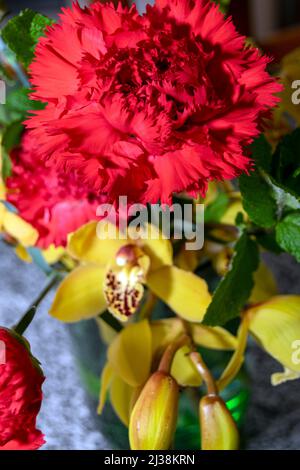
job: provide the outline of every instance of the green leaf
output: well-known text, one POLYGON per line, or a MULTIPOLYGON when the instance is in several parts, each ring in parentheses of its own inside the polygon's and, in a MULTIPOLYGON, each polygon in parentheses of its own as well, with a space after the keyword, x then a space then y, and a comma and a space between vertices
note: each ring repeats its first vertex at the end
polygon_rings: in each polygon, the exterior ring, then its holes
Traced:
POLYGON ((214 222, 216 223, 220 221, 222 217, 225 213, 229 205, 229 197, 224 193, 219 193, 215 201, 208 205, 205 209, 204 215, 206 224, 207 223, 214 222))
POLYGON ((212 0, 216 3, 220 5, 220 8, 223 13, 226 13, 227 12, 231 2, 231 0, 212 0))
POLYGON ((246 228, 247 224, 247 223, 244 218, 244 214, 242 212, 238 212, 237 216, 236 214, 235 224, 237 227, 238 228, 242 231, 246 228))
POLYGON ((272 191, 270 187, 258 170, 257 170, 249 175, 242 175, 239 179, 239 184, 242 197, 242 203, 245 210, 249 216, 250 220, 260 227, 269 228, 273 227, 277 221, 277 205, 272 193, 272 191))
POLYGON ((8 154, 5 150, 6 149, 2 149, 2 177, 4 181, 5 181, 7 177, 11 176, 12 170, 12 165, 11 160, 8 154))
POLYGON ((270 228, 274 227, 282 210, 283 194, 279 194, 277 185, 270 173, 272 169, 273 161, 272 148, 263 134, 254 141, 250 148, 254 160, 256 164, 256 170, 248 176, 244 175, 239 178, 240 189, 242 196, 243 207, 248 214, 251 221, 257 225, 264 228, 270 228))
POLYGON ((29 97, 30 91, 28 88, 19 88, 13 90, 9 92, 6 98, 6 102, 5 106, 0 106, 0 124, 5 127, 17 121, 24 121, 30 111, 39 110, 44 108, 45 104, 35 100, 31 100, 29 97))
POLYGON ((295 177, 295 178, 299 176, 300 176, 300 167, 293 173, 293 177, 295 177))
POLYGON ((270 233, 262 233, 256 234, 256 239, 259 245, 266 250, 272 252, 276 254, 280 254, 284 251, 279 245, 276 240, 276 235, 275 230, 270 233))
POLYGON ((2 143, 3 148, 8 152, 14 147, 20 143, 22 133, 24 129, 24 127, 20 121, 16 121, 18 122, 14 122, 8 126, 5 130, 3 134, 2 143))
POLYGON ((28 110, 39 110, 44 108, 45 104, 35 100, 31 100, 29 96, 31 90, 27 88, 19 88, 10 92, 7 97, 6 102, 6 106, 16 112, 19 112, 21 116, 25 115, 28 110))
MULTIPOLYGON (((255 161, 257 169, 255 175, 261 178, 259 185, 257 194, 255 194, 255 184, 253 181, 253 195, 248 188, 248 194, 244 196, 245 201, 244 206, 250 217, 257 225, 266 228, 274 227, 274 219, 272 223, 274 203, 276 207, 275 214, 275 220, 282 218, 289 210, 296 210, 300 208, 300 129, 297 129, 291 134, 287 136, 281 141, 273 156, 271 146, 262 134, 251 146, 252 156, 255 161), (249 203, 250 207, 247 206, 247 200, 249 197, 249 203)), ((243 189, 243 183, 246 177, 242 177, 241 189, 243 189)))
POLYGON ((277 242, 281 247, 285 251, 293 255, 300 263, 300 211, 289 214, 276 226, 276 238, 277 242))
POLYGON ((275 180, 271 175, 265 175, 266 181, 268 182, 277 205, 278 214, 278 218, 281 218, 283 213, 287 211, 300 209, 300 197, 291 190, 284 185, 275 180))
POLYGON ((12 121, 18 121, 16 120, 24 121, 29 111, 39 110, 44 108, 46 105, 38 101, 32 100, 28 97, 31 91, 27 88, 19 88, 10 92, 7 97, 6 102, 6 111, 9 115, 9 119, 12 121))
POLYGON ((39 38, 44 34, 45 28, 53 23, 53 21, 47 17, 28 9, 26 9, 17 16, 11 19, 3 29, 1 34, 4 41, 16 55, 17 59, 27 68, 33 60, 35 48, 39 38))
POLYGON ((268 173, 270 172, 272 163, 272 148, 262 133, 251 145, 250 149, 252 153, 252 157, 255 161, 257 166, 261 168, 268 173))
POLYGON ((253 276, 259 265, 259 253, 257 244, 245 231, 236 244, 234 256, 231 263, 231 268, 225 276, 220 282, 213 296, 212 302, 209 306, 203 321, 204 325, 215 326, 220 326, 225 324, 230 320, 238 316, 249 298, 254 285, 253 276))
POLYGON ((279 187, 300 200, 300 129, 296 129, 294 132, 284 138, 277 148, 272 161, 271 176, 273 180, 279 187))

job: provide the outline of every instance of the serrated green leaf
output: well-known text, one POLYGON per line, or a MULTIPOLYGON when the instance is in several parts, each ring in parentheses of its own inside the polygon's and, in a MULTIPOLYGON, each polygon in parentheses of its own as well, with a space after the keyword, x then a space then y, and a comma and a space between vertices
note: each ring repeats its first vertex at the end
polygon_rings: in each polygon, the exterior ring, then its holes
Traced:
POLYGON ((251 146, 252 156, 255 161, 257 169, 256 174, 260 175, 263 181, 268 185, 270 189, 266 194, 267 199, 265 201, 254 194, 252 197, 257 199, 257 209, 260 213, 258 219, 255 209, 253 214, 253 208, 250 208, 250 217, 258 225, 267 228, 272 227, 271 223, 272 217, 272 206, 270 198, 273 199, 276 205, 276 215, 279 220, 287 211, 300 209, 300 173, 299 169, 300 161, 300 129, 297 129, 291 134, 285 137, 278 146, 273 156, 272 150, 270 145, 262 134, 251 146), (262 224, 264 211, 266 216, 266 221, 264 225, 262 224))
POLYGON ((44 35, 45 27, 50 26, 55 22, 51 19, 41 14, 37 13, 36 13, 34 18, 32 22, 31 23, 30 31, 30 35, 32 39, 35 44, 33 45, 36 45, 40 37, 44 35))
POLYGON ((281 218, 283 213, 290 210, 295 210, 300 209, 300 197, 296 195, 293 191, 277 181, 270 175, 265 174, 265 178, 269 185, 272 191, 272 193, 277 205, 278 218, 281 218))
POLYGON ((17 59, 27 68, 33 59, 34 55, 34 51, 39 38, 43 35, 46 27, 53 24, 53 20, 29 9, 26 9, 17 16, 11 19, 1 31, 1 35, 4 41, 16 55, 17 59))
POLYGON ((236 244, 234 257, 233 257, 230 270, 220 282, 213 296, 212 301, 207 310, 203 323, 210 326, 220 326, 225 324, 230 320, 238 316, 249 298, 254 285, 253 276, 259 265, 259 253, 257 244, 245 231, 236 244))
POLYGON ((300 211, 289 214, 276 226, 276 239, 278 243, 284 251, 288 252, 296 258, 299 263, 300 261, 300 211))
POLYGON ((250 220, 260 227, 269 228, 273 227, 277 221, 277 205, 270 187, 258 170, 248 175, 242 175, 239 179, 239 184, 242 197, 242 203, 245 210, 249 216, 250 220))

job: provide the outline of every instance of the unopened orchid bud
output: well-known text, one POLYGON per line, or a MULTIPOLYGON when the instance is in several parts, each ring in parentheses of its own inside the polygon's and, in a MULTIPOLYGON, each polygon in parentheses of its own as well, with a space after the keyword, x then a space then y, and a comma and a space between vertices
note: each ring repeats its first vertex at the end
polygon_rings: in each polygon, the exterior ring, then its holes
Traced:
POLYGON ((133 409, 130 420, 129 431, 129 435, 130 445, 132 450, 168 450, 171 446, 176 427, 178 410, 179 388, 177 382, 168 374, 164 372, 158 371, 151 376, 145 385, 133 409))
POLYGON ((202 450, 237 450, 239 446, 239 435, 237 427, 232 417, 223 400, 218 395, 207 395, 201 399, 199 408, 201 429, 201 446, 202 450))

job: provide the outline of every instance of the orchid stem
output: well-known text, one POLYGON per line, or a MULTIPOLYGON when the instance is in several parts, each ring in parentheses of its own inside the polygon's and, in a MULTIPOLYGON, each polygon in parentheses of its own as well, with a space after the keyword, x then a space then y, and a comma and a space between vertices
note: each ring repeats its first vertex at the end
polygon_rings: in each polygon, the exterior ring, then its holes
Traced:
POLYGON ((222 390, 230 384, 234 380, 236 376, 239 372, 243 364, 244 360, 244 354, 247 346, 247 342, 249 330, 249 319, 247 315, 244 315, 239 328, 237 337, 238 343, 237 347, 232 356, 226 368, 221 376, 218 381, 218 389, 222 390))
POLYGON ((206 385, 207 389, 209 395, 218 395, 218 389, 214 379, 210 371, 204 362, 201 356, 198 352, 192 352, 190 355, 191 360, 192 360, 196 367, 199 373, 204 381, 206 385))
POLYGON ((163 355, 159 364, 158 371, 163 372, 167 374, 171 373, 170 372, 173 360, 176 353, 180 348, 186 345, 190 345, 191 344, 191 340, 189 336, 185 334, 185 335, 181 336, 178 340, 170 344, 166 349, 163 355))
POLYGON ((116 332, 118 332, 122 331, 123 327, 123 325, 112 315, 107 311, 106 311, 98 316, 102 320, 110 327, 116 332))
POLYGON ((13 329, 18 334, 22 336, 25 331, 34 319, 37 309, 40 304, 51 290, 61 278, 61 275, 56 273, 57 274, 53 275, 48 283, 39 295, 30 306, 21 319, 13 329))

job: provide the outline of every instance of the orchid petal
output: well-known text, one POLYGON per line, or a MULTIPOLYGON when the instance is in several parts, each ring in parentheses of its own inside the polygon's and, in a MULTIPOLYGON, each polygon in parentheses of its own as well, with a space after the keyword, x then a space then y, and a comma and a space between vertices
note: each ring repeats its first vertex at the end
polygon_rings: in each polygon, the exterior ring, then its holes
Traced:
POLYGON ((68 275, 59 286, 49 313, 60 321, 67 322, 76 322, 85 319, 95 317, 107 309, 102 287, 105 273, 104 269, 98 266, 89 265, 83 266, 77 268, 68 275))
POLYGON ((211 301, 211 299, 206 282, 202 279, 194 274, 180 269, 174 266, 166 266, 158 270, 149 274, 147 278, 147 284, 151 291, 167 304, 176 314, 191 322, 201 322, 211 301))
POLYGON ((124 328, 113 341, 108 350, 108 359, 115 373, 121 377, 124 382, 133 387, 137 387, 145 383, 150 373, 152 355, 151 334, 151 330, 147 320, 143 320, 142 322, 131 324, 124 328))

